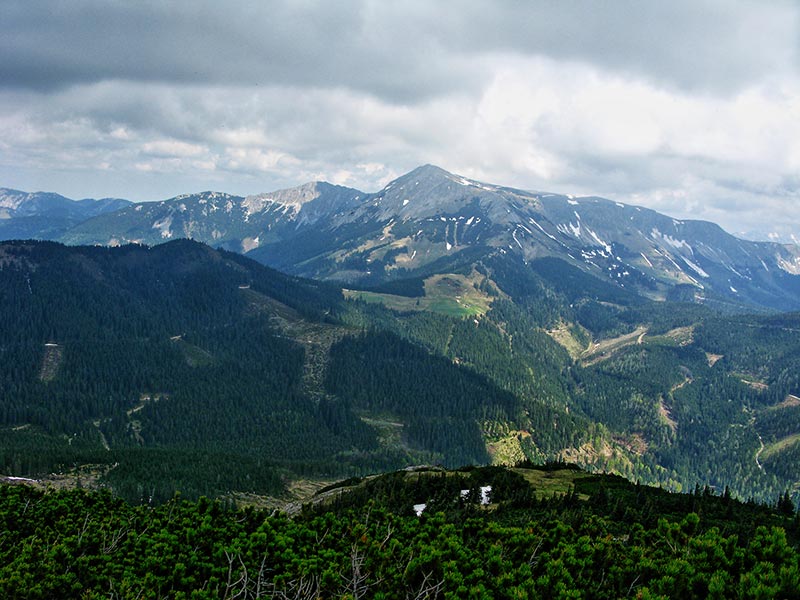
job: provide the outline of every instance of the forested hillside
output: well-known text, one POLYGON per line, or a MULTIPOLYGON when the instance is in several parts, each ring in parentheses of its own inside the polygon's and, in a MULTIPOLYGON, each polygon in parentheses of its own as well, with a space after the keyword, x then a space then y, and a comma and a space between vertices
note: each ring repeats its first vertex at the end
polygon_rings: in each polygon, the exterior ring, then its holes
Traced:
MULTIPOLYGON (((566 264, 547 259, 529 264, 504 260, 481 262, 472 274, 476 286, 492 296, 489 311, 473 316, 460 295, 461 318, 442 318, 433 311, 398 313, 387 319, 377 311, 372 316, 386 327, 482 374, 515 397, 517 403, 504 422, 485 415, 480 422, 493 460, 560 458, 575 461, 679 490, 691 489, 698 482, 723 490, 727 484, 738 497, 771 498, 788 488, 795 494, 800 475, 794 462, 800 430, 797 423, 800 357, 800 321, 796 314, 769 316, 725 316, 697 304, 651 302, 599 281, 566 264)), ((382 293, 360 297, 395 307, 396 298, 382 293)), ((453 264, 454 271, 464 273, 476 266, 453 264)))
POLYGON ((800 432, 800 320, 797 315, 726 316, 694 303, 652 302, 552 258, 530 262, 461 256, 441 262, 413 279, 367 290, 348 290, 280 274, 243 257, 185 240, 154 247, 70 248, 51 243, 11 242, 0 245, 0 468, 4 474, 51 481, 63 478, 84 485, 107 485, 133 502, 163 502, 179 489, 188 497, 254 494, 260 498, 297 495, 296 485, 426 463, 455 467, 472 464, 565 460, 678 491, 692 490, 698 483, 743 499, 770 501, 787 491, 797 497, 800 432))
MULTIPOLYGON (((265 495, 283 494, 287 480, 361 474, 422 462, 441 462, 450 466, 489 461, 481 423, 490 417, 495 423, 511 423, 519 401, 487 377, 393 333, 370 329, 395 320, 390 312, 344 301, 338 288, 285 276, 234 254, 215 251, 194 242, 178 241, 157 247, 69 248, 53 243, 15 242, 2 245, 0 294, 3 300, 0 373, 0 460, 4 474, 51 479, 50 473, 73 472, 73 479, 89 485, 106 484, 133 501, 164 501, 177 489, 190 497, 244 492, 265 495), (361 387, 363 373, 371 377, 373 388, 361 387), (399 423, 383 417, 399 408, 399 423), (364 389, 379 395, 365 399, 364 389)), ((457 321, 430 315, 443 328, 457 321)))
POLYGON ((3 299, 0 370, 2 405, 2 469, 9 474, 35 474, 66 470, 81 464, 99 464, 98 472, 121 493, 134 499, 167 499, 178 488, 195 497, 199 493, 218 495, 230 490, 275 493, 284 488, 275 464, 301 471, 319 469, 339 451, 375 446, 374 438, 356 418, 344 423, 336 411, 313 402, 302 388, 304 353, 302 346, 275 331, 272 305, 319 321, 341 295, 337 290, 280 275, 233 254, 222 254, 194 242, 180 241, 153 249, 142 247, 68 249, 56 244, 15 243, 2 246, 0 295, 3 299))

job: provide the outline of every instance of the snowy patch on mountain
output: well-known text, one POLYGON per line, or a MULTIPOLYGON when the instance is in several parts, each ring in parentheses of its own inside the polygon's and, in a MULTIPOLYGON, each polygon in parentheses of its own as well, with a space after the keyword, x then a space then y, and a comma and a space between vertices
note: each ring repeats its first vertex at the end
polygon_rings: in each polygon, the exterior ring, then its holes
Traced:
POLYGON ((516 237, 517 231, 516 227, 512 232, 512 237, 513 239, 519 247, 520 249, 524 249, 523 248, 520 242, 516 237))
POLYGON ((580 240, 581 234, 581 227, 579 221, 575 226, 571 222, 567 224, 561 224, 557 225, 557 230, 565 235, 572 235, 580 240))
POLYGON ((800 257, 795 257, 791 260, 787 260, 780 256, 781 255, 776 255, 775 259, 778 266, 783 270, 791 274, 796 275, 800 275, 800 257))
POLYGON ((700 266, 696 264, 684 257, 682 257, 683 261, 695 272, 702 277, 709 278, 708 273, 703 270, 700 266))
POLYGON ((675 239, 668 234, 663 234, 657 227, 653 227, 651 231, 651 237, 657 239, 661 239, 667 244, 678 250, 683 249, 687 249, 693 256, 694 252, 690 244, 684 240, 675 239))
POLYGON ((172 237, 171 226, 172 226, 173 218, 172 214, 168 214, 163 218, 154 222, 152 228, 160 231, 161 237, 167 239, 172 237))
POLYGON ((672 264, 675 268, 677 273, 683 276, 696 285, 702 289, 704 289, 701 283, 682 268, 668 253, 659 251, 655 246, 652 250, 672 264))
POLYGON ((542 227, 537 221, 532 218, 529 217, 529 221, 546 235, 555 241, 557 241, 555 237, 551 234, 545 231, 542 227))
POLYGON ((245 253, 256 248, 260 247, 260 241, 259 236, 253 237, 247 237, 242 240, 242 249, 245 253))
MULTIPOLYGON (((740 278, 749 280, 751 279, 749 276, 739 273, 736 269, 724 262, 723 261, 723 266, 735 274, 740 278)), ((762 263, 763 265, 763 260, 762 263)))
POLYGON ((248 220, 251 215, 262 212, 267 207, 275 202, 271 197, 260 195, 258 196, 248 196, 241 202, 241 206, 245 214, 245 220, 248 220))
POLYGON ((611 253, 611 246, 600 238, 594 231, 586 227, 587 232, 598 244, 605 248, 607 253, 611 253))

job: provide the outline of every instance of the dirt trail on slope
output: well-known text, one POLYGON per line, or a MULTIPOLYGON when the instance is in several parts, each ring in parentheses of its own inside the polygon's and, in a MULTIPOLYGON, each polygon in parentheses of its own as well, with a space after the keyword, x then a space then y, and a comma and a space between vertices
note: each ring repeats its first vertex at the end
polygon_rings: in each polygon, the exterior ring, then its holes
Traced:
POLYGON ((641 344, 644 336, 648 330, 645 326, 641 326, 636 328, 633 332, 615 338, 603 340, 593 344, 581 355, 581 361, 587 366, 599 362, 608 358, 617 351, 623 348, 637 343, 641 344))
POLYGON ((49 342, 44 345, 44 354, 39 374, 39 379, 46 383, 52 381, 56 376, 59 368, 63 360, 63 347, 53 342, 49 342))

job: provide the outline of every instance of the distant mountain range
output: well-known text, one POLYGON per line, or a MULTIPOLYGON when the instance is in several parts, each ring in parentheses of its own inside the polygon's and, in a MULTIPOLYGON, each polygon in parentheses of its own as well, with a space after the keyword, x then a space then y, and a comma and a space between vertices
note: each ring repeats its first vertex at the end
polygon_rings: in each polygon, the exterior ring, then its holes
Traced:
POLYGON ((439 265, 498 254, 526 262, 553 256, 624 289, 655 299, 675 298, 733 306, 786 310, 800 310, 800 248, 795 245, 740 240, 709 222, 674 219, 649 209, 596 198, 532 192, 478 182, 429 165, 415 169, 374 194, 318 181, 295 188, 245 197, 215 192, 184 195, 158 202, 136 204, 117 199, 71 201, 59 195, 0 190, 0 239, 29 238, 57 240, 70 244, 118 245, 132 242, 151 245, 179 238, 190 238, 250 256, 263 263, 293 274, 341 281, 356 287, 368 287, 436 271, 439 265))
POLYGON ((2 191, 0 207, 8 205, 6 221, 0 221, 0 236, 50 239, 72 244, 118 245, 133 242, 150 245, 185 237, 245 254, 263 263, 292 274, 343 282, 352 287, 368 288, 448 270, 454 263, 476 263, 490 256, 528 263, 544 258, 555 258, 618 287, 651 299, 677 299, 737 308, 800 310, 800 247, 794 244, 742 241, 709 222, 674 219, 651 210, 598 198, 532 192, 474 181, 428 165, 415 169, 373 194, 317 181, 287 190, 244 197, 214 192, 185 195, 158 202, 133 204, 120 200, 81 201, 73 203, 58 195, 2 191))
POLYGON ((41 192, 29 193, 0 187, 0 239, 56 239, 65 234, 69 229, 86 220, 104 213, 116 211, 132 204, 130 201, 116 198, 72 200, 58 194, 41 192))

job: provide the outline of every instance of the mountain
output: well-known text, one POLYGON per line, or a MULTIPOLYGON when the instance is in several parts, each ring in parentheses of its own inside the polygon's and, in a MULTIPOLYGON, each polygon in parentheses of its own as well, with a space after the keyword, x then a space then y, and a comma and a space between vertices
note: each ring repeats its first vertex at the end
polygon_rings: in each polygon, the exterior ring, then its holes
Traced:
POLYGON ((150 204, 133 205, 81 221, 61 237, 75 243, 170 242, 159 245, 96 247, 24 242, 0 244, 0 470, 19 476, 102 465, 90 476, 132 498, 166 498, 177 488, 190 494, 281 493, 287 482, 363 474, 422 462, 446 465, 564 460, 677 490, 690 489, 698 482, 763 500, 800 487, 800 357, 798 313, 775 313, 797 307, 796 247, 738 240, 711 223, 675 220, 652 211, 603 200, 523 191, 472 181, 428 165, 403 176, 375 195, 321 183, 264 195, 241 197, 209 192, 150 204), (212 237, 211 244, 248 252, 249 258, 178 237, 212 237), (282 275, 251 258, 292 273, 282 275))
POLYGON ((653 299, 685 299, 729 309, 800 310, 800 246, 741 240, 709 222, 674 219, 645 208, 625 205, 600 198, 531 192, 474 181, 426 164, 391 182, 382 191, 370 194, 324 183, 310 183, 300 187, 246 198, 211 192, 177 197, 163 202, 134 205, 81 222, 57 239, 72 244, 156 243, 185 236, 219 247, 245 253, 263 263, 283 271, 307 277, 340 281, 356 287, 369 288, 397 280, 446 272, 451 265, 503 257, 530 264, 544 258, 557 259, 614 286, 653 299))
POLYGON ((214 192, 183 195, 165 201, 137 204, 114 213, 101 215, 72 228, 62 239, 69 244, 99 243, 106 245, 129 243, 157 244, 171 239, 191 238, 231 250, 244 253, 268 243, 291 239, 296 232, 317 227, 323 221, 339 218, 359 205, 358 200, 365 195, 355 190, 316 181, 293 189, 244 197, 214 192))
POLYGON ((794 230, 793 226, 780 224, 772 224, 769 230, 751 230, 735 232, 736 237, 748 240, 761 241, 765 240, 782 244, 800 244, 800 232, 794 230))
MULTIPOLYGON (((100 465, 93 478, 101 477, 121 493, 140 500, 143 493, 165 500, 178 488, 191 495, 217 495, 229 490, 264 494, 282 490, 284 476, 353 474, 429 461, 453 465, 490 461, 478 417, 511 423, 522 413, 521 400, 488 378, 399 335, 357 303, 345 301, 339 288, 284 275, 243 257, 184 239, 157 246, 68 247, 50 242, 9 242, 0 244, 0 404, 0 470, 13 474, 52 473, 80 465, 100 465), (364 330, 370 322, 380 329, 364 330)), ((538 403, 538 420, 545 424, 564 411, 538 403)), ((558 450, 554 438, 538 442, 550 452, 558 450)))
POLYGON ((0 245, 0 295, 4 307, 0 320, 0 459, 3 471, 15 473, 53 473, 84 464, 99 465, 94 478, 114 467, 108 475, 115 490, 134 497, 168 498, 176 488, 193 495, 218 494, 227 489, 265 493, 282 489, 280 468, 320 470, 340 452, 356 447, 368 452, 375 444, 354 416, 338 415, 337 432, 330 429, 333 410, 324 399, 312 398, 304 382, 304 347, 290 338, 293 329, 327 332, 322 311, 334 309, 341 291, 279 274, 241 256, 219 252, 192 241, 178 240, 152 249, 142 246, 71 248, 49 242, 8 242, 0 245))
POLYGON ((658 300, 676 293, 690 293, 700 301, 783 310, 800 309, 800 250, 797 246, 740 241, 709 222, 675 220, 645 208, 629 206, 595 197, 580 198, 524 191, 472 181, 429 165, 417 169, 387 185, 383 191, 362 199, 361 205, 344 223, 332 219, 314 232, 316 253, 312 254, 303 242, 311 234, 294 236, 300 243, 265 244, 250 253, 258 260, 304 276, 329 278, 370 285, 429 271, 432 264, 458 260, 461 253, 475 256, 504 255, 529 263, 545 257, 556 258, 615 285, 658 300), (342 229, 348 230, 350 239, 342 244, 342 229))
POLYGON ((17 241, 0 244, 0 449, 0 473, 59 482, 61 476, 88 485, 105 484, 131 500, 168 499, 176 489, 187 495, 282 494, 299 481, 360 475, 422 463, 444 465, 568 461, 679 491, 701 482, 743 498, 771 499, 800 485, 796 466, 800 447, 800 315, 724 316, 698 304, 654 302, 552 257, 525 263, 499 253, 420 280, 398 281, 394 290, 355 291, 283 274, 240 255, 183 239, 157 246, 72 247, 50 242, 17 241))
POLYGON ((88 219, 107 212, 113 212, 131 204, 130 201, 112 198, 72 200, 58 194, 41 192, 29 193, 0 187, 0 239, 55 239, 62 235, 70 228, 88 219))

